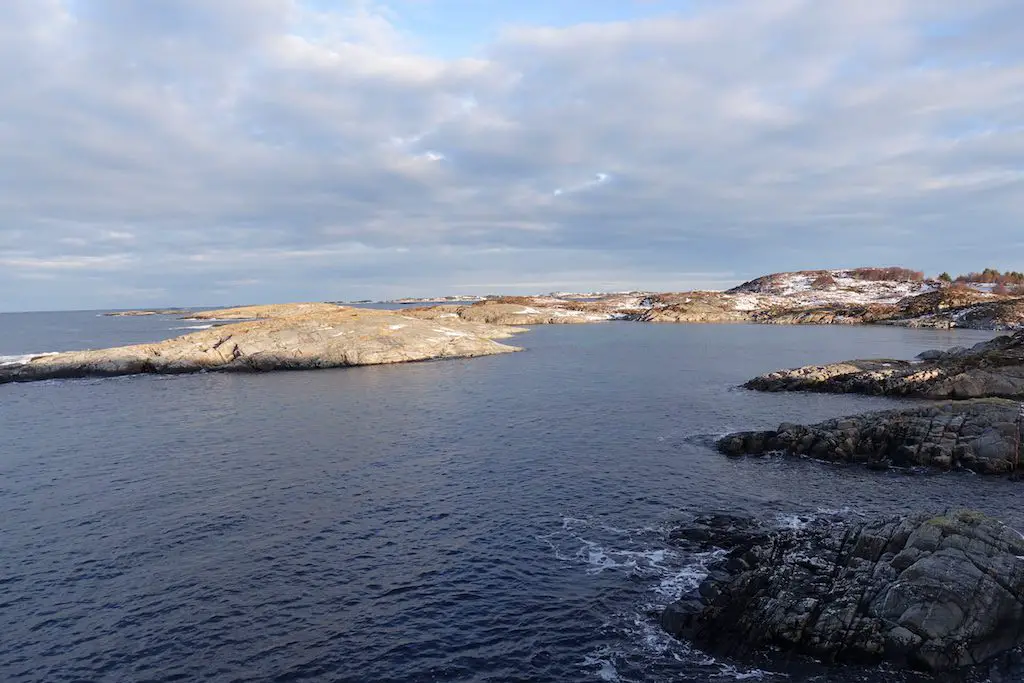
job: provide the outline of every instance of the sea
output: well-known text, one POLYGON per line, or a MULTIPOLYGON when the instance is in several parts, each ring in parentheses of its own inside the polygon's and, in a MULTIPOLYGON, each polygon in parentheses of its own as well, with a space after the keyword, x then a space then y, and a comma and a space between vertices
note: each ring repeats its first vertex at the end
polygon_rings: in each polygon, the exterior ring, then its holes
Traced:
MULTIPOLYGON (((880 472, 777 457, 729 459, 713 450, 714 437, 734 430, 770 428, 783 421, 807 422, 908 404, 879 397, 755 393, 738 387, 744 380, 772 369, 858 357, 912 358, 922 350, 975 344, 995 333, 849 326, 657 325, 612 321, 604 324, 538 326, 512 340, 527 352, 470 359, 318 371, 65 380, 0 386, 0 682, 338 681, 369 682, 472 681, 929 681, 887 669, 822 669, 796 660, 783 669, 717 658, 665 635, 657 624, 661 608, 700 582, 710 558, 669 544, 672 525, 712 510, 748 514, 779 526, 794 526, 823 513, 871 516, 969 506, 1024 528, 1018 483, 966 474, 880 472)), ((202 324, 175 316, 105 317, 96 312, 0 314, 0 364, 25 354, 153 341, 183 334, 202 324)))

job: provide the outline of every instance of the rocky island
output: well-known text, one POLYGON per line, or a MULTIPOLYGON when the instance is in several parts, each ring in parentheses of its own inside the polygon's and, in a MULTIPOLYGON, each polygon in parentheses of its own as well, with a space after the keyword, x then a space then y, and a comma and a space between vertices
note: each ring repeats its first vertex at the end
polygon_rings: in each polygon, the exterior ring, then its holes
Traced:
POLYGON ((102 315, 105 317, 143 317, 161 315, 180 315, 189 313, 189 309, 179 308, 170 308, 166 309, 150 309, 128 310, 107 312, 102 315))
POLYGON ((753 519, 712 514, 679 528, 673 534, 676 543, 698 550, 724 549, 700 587, 669 606, 661 616, 662 628, 711 652, 748 660, 797 653, 831 664, 876 664, 882 662, 928 672, 942 672, 980 665, 1024 643, 1024 541, 1021 534, 998 521, 972 511, 957 511, 868 521, 818 518, 797 529, 769 529, 753 519))
POLYGON ((204 330, 156 343, 26 357, 23 362, 0 365, 0 383, 146 373, 173 374, 206 371, 244 372, 325 368, 489 355, 520 350, 494 340, 511 337, 518 330, 501 326, 455 320, 442 323, 402 315, 397 312, 350 308, 325 304, 311 308, 305 304, 205 312, 209 318, 262 318, 204 330))

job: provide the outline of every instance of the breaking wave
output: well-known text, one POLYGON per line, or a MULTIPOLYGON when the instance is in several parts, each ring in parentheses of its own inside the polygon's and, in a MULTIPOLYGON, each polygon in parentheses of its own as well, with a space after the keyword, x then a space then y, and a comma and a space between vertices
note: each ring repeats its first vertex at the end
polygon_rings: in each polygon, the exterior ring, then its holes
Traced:
POLYGON ((706 680, 763 680, 784 675, 720 661, 666 634, 658 622, 658 616, 665 606, 698 586, 708 573, 710 564, 725 553, 720 550, 694 553, 666 544, 668 526, 624 529, 591 520, 568 516, 561 519, 561 529, 537 538, 549 546, 557 559, 591 576, 613 573, 626 576, 641 587, 634 597, 631 609, 610 616, 605 626, 612 641, 583 654, 579 667, 597 680, 619 683, 634 683, 667 677, 687 679, 697 675, 706 680))
POLYGON ((41 352, 43 353, 38 353, 18 355, 0 355, 0 367, 25 364, 36 358, 56 355, 60 352, 41 352))

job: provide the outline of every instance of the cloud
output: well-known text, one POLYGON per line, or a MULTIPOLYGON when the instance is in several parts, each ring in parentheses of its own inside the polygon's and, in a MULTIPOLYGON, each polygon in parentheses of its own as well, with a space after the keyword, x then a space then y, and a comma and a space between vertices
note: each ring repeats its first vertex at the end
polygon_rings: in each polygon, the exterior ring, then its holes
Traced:
POLYGON ((707 282, 693 273, 731 273, 733 280, 785 268, 897 263, 938 271, 998 266, 1024 269, 1024 248, 1014 239, 1024 207, 1024 7, 1017 1, 824 3, 807 0, 733 0, 697 3, 688 11, 610 22, 507 26, 477 53, 445 59, 419 51, 420 37, 399 26, 407 4, 350 0, 325 11, 295 0, 74 0, 7 0, 0 10, 0 310, 208 302, 211 290, 225 300, 294 300, 437 293, 501 282, 511 290, 595 288, 599 282, 633 282, 636 287, 685 287, 707 282))

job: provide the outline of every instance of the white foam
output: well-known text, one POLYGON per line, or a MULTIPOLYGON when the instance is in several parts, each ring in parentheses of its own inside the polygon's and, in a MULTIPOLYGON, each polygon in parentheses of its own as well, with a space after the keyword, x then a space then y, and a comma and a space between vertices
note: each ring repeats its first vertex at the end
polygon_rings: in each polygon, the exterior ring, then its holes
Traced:
POLYGON ((0 367, 8 366, 21 365, 27 364, 32 360, 36 358, 58 355, 59 352, 41 352, 41 353, 18 355, 12 355, 0 356, 0 367))
POLYGON ((697 588, 708 575, 708 565, 726 554, 725 550, 718 549, 696 554, 691 558, 691 562, 674 572, 663 577, 653 590, 657 595, 670 601, 678 599, 684 594, 697 588))
POLYGON ((607 570, 626 569, 631 571, 661 568, 667 557, 674 556, 673 552, 667 549, 661 549, 634 551, 627 550, 607 549, 592 541, 583 540, 584 545, 577 553, 577 558, 581 559, 588 564, 587 574, 598 574, 607 570))
POLYGON ((760 669, 753 669, 745 671, 739 670, 734 665, 720 664, 719 668, 722 676, 731 678, 735 680, 763 680, 768 673, 760 669))
POLYGON ((756 669, 742 669, 723 663, 666 633, 650 615, 697 587, 707 575, 709 566, 727 553, 723 549, 693 554, 665 545, 666 529, 653 527, 622 528, 599 521, 564 516, 560 530, 537 538, 551 546, 557 559, 582 568, 590 575, 616 571, 649 581, 649 598, 628 607, 626 612, 613 614, 606 625, 619 633, 621 645, 599 647, 584 656, 579 666, 597 680, 627 683, 640 683, 620 672, 621 665, 634 666, 637 657, 654 658, 663 662, 667 658, 706 670, 706 680, 763 680, 785 675, 756 669))
POLYGON ((582 665, 586 667, 598 667, 598 671, 595 672, 597 677, 604 681, 615 682, 622 681, 615 666, 611 659, 613 653, 605 648, 593 654, 585 656, 582 665))
POLYGON ((866 515, 857 510, 847 506, 844 506, 840 508, 836 508, 818 507, 815 511, 819 514, 829 516, 845 516, 851 514, 863 517, 866 515))
POLYGON ((212 324, 205 324, 203 325, 198 325, 177 327, 169 328, 172 330, 201 330, 210 329, 215 326, 212 324))
POLYGON ((780 514, 782 513, 776 515, 778 526, 783 529, 794 530, 801 530, 807 527, 809 522, 804 518, 798 515, 792 514, 780 514))

